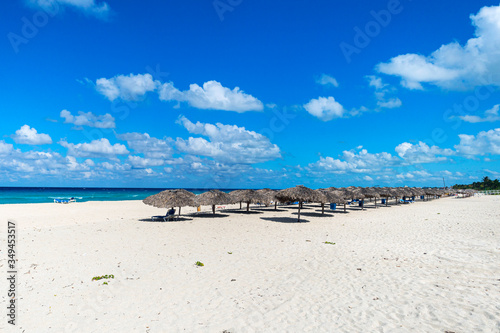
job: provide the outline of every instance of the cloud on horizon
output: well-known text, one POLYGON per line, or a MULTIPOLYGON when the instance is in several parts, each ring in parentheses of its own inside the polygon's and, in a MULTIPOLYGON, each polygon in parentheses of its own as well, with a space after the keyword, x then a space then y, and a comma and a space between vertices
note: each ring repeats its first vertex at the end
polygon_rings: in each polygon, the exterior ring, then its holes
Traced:
POLYGON ((178 120, 177 123, 183 126, 189 133, 196 134, 207 137, 209 140, 199 137, 190 137, 187 139, 177 138, 175 145, 177 149, 181 152, 199 156, 210 157, 219 162, 229 164, 255 164, 281 158, 280 150, 278 146, 271 143, 269 139, 261 134, 247 130, 243 127, 239 127, 235 125, 225 125, 220 123, 212 124, 198 122, 194 123, 182 115, 178 120))

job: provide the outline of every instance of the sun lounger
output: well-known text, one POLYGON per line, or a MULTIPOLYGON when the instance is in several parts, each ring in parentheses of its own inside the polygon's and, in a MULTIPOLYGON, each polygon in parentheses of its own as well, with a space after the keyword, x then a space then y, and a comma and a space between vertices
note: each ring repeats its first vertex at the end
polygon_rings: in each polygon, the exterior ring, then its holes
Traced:
POLYGON ((165 216, 152 216, 151 219, 153 221, 158 220, 162 220, 165 222, 171 220, 173 220, 175 216, 175 209, 170 209, 165 216))
POLYGON ((406 204, 412 203, 415 201, 408 199, 404 200, 402 199, 398 200, 401 202, 399 203, 406 204))

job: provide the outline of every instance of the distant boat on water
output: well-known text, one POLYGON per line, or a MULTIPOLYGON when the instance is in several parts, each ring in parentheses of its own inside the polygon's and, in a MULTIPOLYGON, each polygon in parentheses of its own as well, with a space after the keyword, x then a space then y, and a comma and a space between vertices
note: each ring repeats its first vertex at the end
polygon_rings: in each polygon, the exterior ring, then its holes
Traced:
POLYGON ((54 199, 54 203, 58 203, 65 204, 76 202, 76 199, 73 197, 69 198, 58 198, 54 199))

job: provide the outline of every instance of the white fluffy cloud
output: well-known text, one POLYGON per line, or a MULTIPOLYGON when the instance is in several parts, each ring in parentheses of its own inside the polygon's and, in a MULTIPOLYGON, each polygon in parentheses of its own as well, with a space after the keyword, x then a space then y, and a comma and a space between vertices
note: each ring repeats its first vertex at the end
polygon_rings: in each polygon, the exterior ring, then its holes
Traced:
POLYGON ((500 85, 500 59, 498 55, 500 51, 500 6, 482 7, 476 15, 471 15, 472 23, 475 27, 475 37, 468 40, 463 46, 456 42, 443 45, 429 56, 414 54, 407 54, 396 56, 386 63, 377 64, 377 70, 382 73, 401 77, 401 84, 410 89, 422 89, 422 83, 428 83, 450 89, 458 89, 488 84, 500 85), (484 78, 488 77, 488 81, 484 78))
POLYGON ((143 97, 146 93, 156 91, 160 100, 165 101, 186 102, 192 107, 200 109, 210 109, 228 111, 233 111, 241 113, 248 111, 262 111, 264 107, 262 102, 256 98, 244 92, 238 86, 232 89, 222 86, 222 84, 214 80, 205 82, 202 87, 197 84, 191 84, 188 90, 182 91, 176 88, 172 82, 162 84, 159 80, 154 80, 150 74, 130 74, 127 76, 123 75, 119 75, 109 79, 103 78, 96 80, 96 90, 111 101, 113 101, 119 98, 123 100, 137 100, 143 97))
POLYGON ((378 106, 382 108, 397 108, 401 106, 402 104, 401 100, 398 98, 390 98, 386 100, 379 100, 377 103, 378 106))
POLYGON ((16 143, 21 144, 35 145, 52 144, 52 139, 48 134, 38 133, 36 129, 31 127, 27 125, 23 125, 20 129, 15 132, 15 135, 12 135, 12 137, 16 143))
POLYGON ((398 155, 406 161, 411 164, 420 163, 428 163, 444 161, 448 160, 447 156, 453 155, 455 153, 450 149, 442 149, 436 146, 429 147, 426 143, 420 142, 417 144, 413 144, 405 142, 398 145, 395 149, 398 155))
POLYGON ((13 145, 11 144, 5 143, 5 141, 1 140, 0 143, 0 155, 6 155, 10 153, 13 149, 13 145))
POLYGON ((487 131, 482 131, 475 135, 459 134, 460 144, 454 146, 458 153, 467 156, 471 157, 479 155, 486 155, 490 154, 495 155, 500 155, 500 128, 487 131))
POLYGON ((335 87, 338 87, 339 85, 336 79, 333 77, 329 75, 323 73, 317 80, 316 78, 316 83, 322 85, 331 85, 335 87))
POLYGON ((155 159, 145 158, 138 156, 128 156, 128 162, 135 168, 146 168, 154 166, 159 166, 163 165, 165 161, 162 159, 155 159))
POLYGON ((360 148, 359 151, 344 151, 338 160, 331 157, 320 157, 319 161, 308 165, 308 169, 314 172, 329 173, 344 173, 348 172, 363 173, 373 172, 392 167, 400 162, 398 158, 386 152, 376 153, 374 154, 370 153, 365 149, 360 148))
POLYGON ((365 76, 369 81, 369 85, 375 89, 375 96, 377 100, 377 106, 380 108, 396 108, 401 107, 402 103, 400 99, 396 97, 387 97, 387 95, 393 93, 395 89, 384 83, 381 78, 373 75, 365 76))
POLYGON ((71 7, 75 9, 80 10, 88 14, 101 18, 106 18, 108 15, 110 10, 109 5, 105 2, 96 2, 96 0, 27 0, 28 3, 32 5, 51 12, 55 12, 59 11, 63 7, 71 7))
POLYGON ((240 164, 251 164, 263 162, 282 157, 278 146, 270 142, 268 138, 253 131, 248 131, 243 127, 239 127, 235 125, 226 125, 219 123, 215 124, 199 123, 201 122, 193 123, 185 117, 180 117, 178 123, 185 127, 190 133, 205 136, 209 139, 191 137, 187 139, 177 138, 176 146, 179 151, 193 155, 210 157, 217 161, 224 163, 240 164))
POLYGON ((90 112, 84 113, 86 112, 79 111, 77 116, 72 115, 70 111, 66 110, 62 110, 59 116, 65 119, 64 123, 68 123, 73 124, 76 126, 85 126, 97 128, 115 128, 115 119, 111 115, 107 113, 104 115, 97 116, 90 112))
POLYGON ((306 111, 312 115, 323 121, 328 121, 337 118, 341 118, 344 116, 345 110, 341 104, 336 101, 334 97, 320 97, 317 99, 311 99, 308 103, 303 105, 306 111))
POLYGON ((186 102, 191 106, 200 109, 210 109, 239 112, 254 111, 259 111, 263 110, 263 103, 256 98, 243 92, 240 88, 236 87, 232 90, 223 86, 218 81, 209 81, 204 83, 202 87, 196 84, 191 84, 189 90, 185 91, 181 91, 174 87, 173 83, 164 83, 159 90, 159 96, 162 101, 171 101, 186 102))
POLYGON ((116 137, 121 140, 127 141, 128 147, 132 149, 136 153, 142 154, 146 157, 150 159, 164 159, 171 156, 173 152, 172 146, 173 140, 169 138, 166 138, 162 140, 152 137, 147 133, 138 133, 134 132, 134 133, 117 134, 116 137))
POLYGON ((156 90, 160 82, 153 80, 152 74, 130 74, 128 75, 118 75, 110 79, 102 78, 96 80, 96 88, 98 92, 105 96, 111 101, 113 101, 118 98, 125 100, 137 100, 143 97, 147 92, 151 92, 156 90))
POLYGON ((492 108, 486 111, 485 110, 484 117, 482 117, 474 115, 468 115, 460 116, 458 117, 466 122, 473 123, 487 122, 491 122, 500 121, 499 108, 500 110, 500 104, 497 104, 492 108))
POLYGON ((68 149, 67 153, 69 156, 84 157, 94 157, 113 158, 117 155, 122 155, 130 153, 125 146, 118 143, 111 145, 108 139, 104 138, 98 140, 94 140, 89 143, 81 143, 75 144, 64 141, 60 141, 59 144, 64 147, 68 149))

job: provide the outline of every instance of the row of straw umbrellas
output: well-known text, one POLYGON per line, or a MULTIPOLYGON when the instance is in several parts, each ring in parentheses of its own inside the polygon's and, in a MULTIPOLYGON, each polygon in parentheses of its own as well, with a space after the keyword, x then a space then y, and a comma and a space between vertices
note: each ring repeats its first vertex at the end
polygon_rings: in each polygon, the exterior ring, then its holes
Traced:
POLYGON ((325 204, 332 203, 344 205, 344 212, 348 202, 354 200, 360 200, 360 205, 364 210, 364 200, 367 198, 375 200, 375 207, 377 207, 377 199, 385 198, 385 205, 388 205, 389 199, 395 198, 397 204, 399 199, 413 198, 419 196, 425 200, 431 198, 438 198, 446 194, 452 194, 450 190, 446 190, 435 188, 386 187, 352 187, 338 188, 332 187, 315 190, 301 185, 279 191, 266 188, 258 190, 249 189, 243 190, 237 190, 227 193, 217 190, 210 190, 198 195, 183 189, 166 190, 154 195, 150 196, 143 200, 145 204, 160 208, 170 208, 179 207, 179 216, 181 212, 181 208, 189 206, 194 207, 205 205, 212 206, 212 211, 215 216, 215 206, 239 203, 242 210, 242 204, 246 203, 246 211, 249 211, 250 204, 262 204, 269 206, 273 204, 276 210, 278 202, 283 203, 298 202, 298 221, 300 221, 300 210, 304 202, 311 203, 320 203, 323 215, 325 204))

